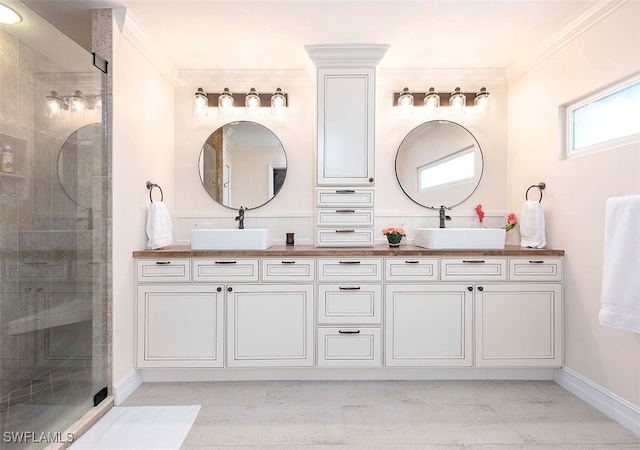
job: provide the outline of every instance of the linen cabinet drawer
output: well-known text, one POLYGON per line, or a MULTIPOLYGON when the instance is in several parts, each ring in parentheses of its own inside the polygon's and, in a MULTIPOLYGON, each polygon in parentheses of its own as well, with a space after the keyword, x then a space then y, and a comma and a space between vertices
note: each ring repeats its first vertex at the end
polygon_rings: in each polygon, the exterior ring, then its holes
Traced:
POLYGON ((374 223, 374 209, 356 209, 343 208, 341 209, 317 209, 316 225, 324 227, 341 227, 345 226, 364 227, 372 227, 374 223))
POLYGON ((349 283, 353 282, 360 283, 382 281, 382 259, 368 259, 342 258, 340 259, 318 259, 318 281, 327 282, 345 282, 349 283))
POLYGON ((190 281, 191 277, 190 268, 190 259, 151 259, 147 260, 137 260, 137 282, 181 282, 190 281))
POLYGON ((451 281, 455 280, 462 281, 506 281, 507 277, 507 263, 506 258, 469 257, 462 259, 453 259, 447 258, 441 260, 441 265, 440 276, 442 281, 451 281))
POLYGON ((373 229, 317 229, 316 242, 316 246, 321 247, 370 247, 374 246, 374 238, 373 229))
POLYGON ((318 360, 316 364, 320 367, 381 367, 381 327, 318 327, 317 332, 318 360))
POLYGON ((193 259, 193 281, 216 282, 228 283, 239 282, 247 282, 258 281, 259 277, 259 266, 258 259, 193 259))
POLYGON ((318 285, 318 324, 380 324, 382 319, 382 285, 350 284, 335 285, 318 285))
POLYGON ((386 281, 437 281, 438 277, 438 259, 385 259, 385 277, 386 281))
POLYGON ((311 282, 315 280, 315 259, 263 259, 261 262, 262 281, 268 282, 272 281, 277 282, 296 281, 311 282))
POLYGON ((374 189, 369 189, 330 188, 326 189, 316 189, 316 207, 340 207, 344 206, 363 207, 374 207, 374 189))
POLYGON ((509 261, 509 276, 511 281, 561 281, 562 275, 562 263, 560 258, 511 258, 509 261))

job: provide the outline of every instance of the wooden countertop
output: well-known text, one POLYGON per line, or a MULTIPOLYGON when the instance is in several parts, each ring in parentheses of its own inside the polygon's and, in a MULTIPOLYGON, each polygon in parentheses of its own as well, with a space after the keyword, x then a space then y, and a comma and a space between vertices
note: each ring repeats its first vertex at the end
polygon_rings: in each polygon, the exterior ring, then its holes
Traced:
POLYGON ((547 256, 564 256, 564 250, 554 249, 540 249, 522 248, 516 245, 506 245, 504 249, 491 250, 487 249, 429 249, 408 245, 395 248, 390 248, 386 243, 374 247, 358 248, 331 248, 297 245, 291 246, 275 245, 266 250, 193 250, 188 246, 171 246, 157 250, 141 250, 132 252, 134 258, 192 258, 196 257, 209 258, 236 257, 359 257, 447 257, 470 256, 522 256, 526 257, 547 256))

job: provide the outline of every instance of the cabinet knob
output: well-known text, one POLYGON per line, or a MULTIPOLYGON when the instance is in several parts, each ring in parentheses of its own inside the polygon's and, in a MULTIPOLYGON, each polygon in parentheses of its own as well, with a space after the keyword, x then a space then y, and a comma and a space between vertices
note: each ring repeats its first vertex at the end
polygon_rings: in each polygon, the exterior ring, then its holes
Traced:
POLYGON ((484 289, 482 286, 478 286, 477 290, 482 292, 484 289))
POLYGON ((373 177, 370 177, 369 180, 369 182, 373 182, 374 181, 373 177))
POLYGON ((473 287, 472 286, 468 286, 467 289, 468 291, 472 291, 473 289, 473 287))
POLYGON ((227 290, 228 292, 232 292, 233 288, 232 290, 232 287, 228 287, 227 290))
POLYGON ((217 287, 216 291, 219 292, 223 291, 222 290, 222 288, 221 287, 217 287))

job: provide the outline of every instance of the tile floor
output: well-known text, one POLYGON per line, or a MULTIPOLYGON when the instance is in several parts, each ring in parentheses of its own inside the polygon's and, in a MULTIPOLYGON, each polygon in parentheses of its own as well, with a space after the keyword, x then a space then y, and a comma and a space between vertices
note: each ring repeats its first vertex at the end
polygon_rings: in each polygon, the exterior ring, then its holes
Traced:
POLYGON ((183 445, 183 450, 224 449, 273 449, 300 450, 377 449, 526 449, 640 449, 640 438, 551 381, 259 381, 239 382, 144 383, 121 406, 170 405, 202 404, 201 410, 183 445))

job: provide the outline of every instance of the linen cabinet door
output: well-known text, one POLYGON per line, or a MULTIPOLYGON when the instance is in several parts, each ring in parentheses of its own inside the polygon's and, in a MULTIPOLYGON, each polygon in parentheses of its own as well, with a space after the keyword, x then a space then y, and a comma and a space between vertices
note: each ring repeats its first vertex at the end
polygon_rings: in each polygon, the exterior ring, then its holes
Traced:
POLYGON ((295 366, 300 367, 313 366, 313 285, 227 285, 227 299, 228 359, 227 363, 229 367, 270 367, 295 366))
POLYGON ((387 285, 385 293, 385 348, 386 366, 472 366, 472 290, 469 285, 451 285, 387 285))
POLYGON ((223 343, 224 315, 223 290, 221 286, 211 285, 178 284, 142 285, 137 288, 137 367, 223 367, 223 343))
POLYGON ((562 362, 562 340, 561 336, 562 312, 561 284, 512 283, 508 285, 476 285, 475 321, 476 327, 476 366, 560 367, 562 362))

